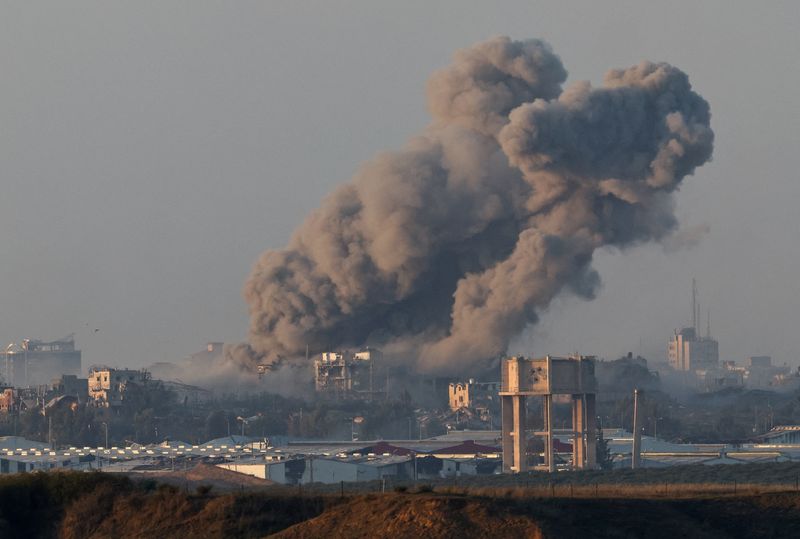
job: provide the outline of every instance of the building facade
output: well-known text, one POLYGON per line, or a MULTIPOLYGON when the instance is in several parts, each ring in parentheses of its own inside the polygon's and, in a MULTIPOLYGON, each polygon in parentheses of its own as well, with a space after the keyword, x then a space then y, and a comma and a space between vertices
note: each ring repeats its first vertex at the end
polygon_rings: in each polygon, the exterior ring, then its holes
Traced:
POLYGON ((381 354, 379 350, 371 348, 366 348, 356 353, 344 352, 325 352, 315 359, 314 364, 315 389, 317 393, 325 396, 339 399, 350 398, 366 398, 370 399, 375 395, 374 380, 374 372, 376 360, 380 360, 381 354))
POLYGON ((698 336, 694 328, 690 327, 675 331, 668 344, 668 363, 674 369, 680 371, 691 371, 715 369, 719 366, 719 347, 718 342, 709 336, 703 337, 698 336))
POLYGON ((499 400, 500 382, 476 382, 473 378, 465 382, 449 383, 449 408, 454 411, 464 408, 476 409, 477 408, 487 408, 499 400))
POLYGON ((16 390, 12 387, 2 386, 4 387, 0 387, 0 414, 7 414, 17 410, 19 403, 19 397, 16 390))
POLYGON ((39 340, 24 339, 21 343, 9 345, 4 352, 5 383, 17 387, 26 387, 49 384, 52 380, 62 375, 80 375, 82 370, 81 363, 81 350, 76 350, 74 339, 71 335, 62 339, 48 342, 39 340))
POLYGON ((118 369, 101 366, 95 366, 90 370, 88 380, 88 395, 90 403, 98 407, 105 408, 121 406, 125 396, 131 385, 143 385, 151 379, 148 371, 143 370, 118 369))
POLYGON ((745 371, 744 382, 747 387, 753 389, 767 389, 779 385, 779 379, 788 375, 790 370, 788 366, 773 366, 771 356, 752 356, 747 359, 745 371))
POLYGON ((62 375, 52 381, 50 394, 54 397, 61 396, 68 396, 75 397, 81 403, 86 403, 88 399, 88 378, 79 378, 77 375, 62 375))

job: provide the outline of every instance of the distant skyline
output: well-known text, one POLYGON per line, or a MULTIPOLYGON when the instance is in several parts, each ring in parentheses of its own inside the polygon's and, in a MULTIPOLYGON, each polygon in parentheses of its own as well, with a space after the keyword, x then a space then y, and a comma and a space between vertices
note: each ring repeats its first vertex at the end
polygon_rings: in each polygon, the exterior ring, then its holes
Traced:
POLYGON ((594 262, 604 284, 596 301, 558 298, 536 326, 517 338, 509 352, 531 354, 579 352, 613 358, 629 351, 662 360, 671 330, 691 324, 691 278, 697 278, 704 331, 707 307, 711 309, 712 335, 720 341, 720 359, 742 361, 750 355, 772 355, 775 362, 797 365, 800 247, 795 209, 800 196, 795 160, 800 116, 795 95, 800 79, 799 7, 792 2, 738 5, 734 11, 727 2, 648 4, 633 2, 504 2, 497 4, 462 2, 377 4, 371 3, 280 2, 198 3, 146 3, 119 5, 95 2, 6 5, 0 9, 3 84, 0 90, 0 161, 3 178, 0 200, 0 243, 4 252, 0 284, 0 338, 6 343, 26 338, 55 339, 74 332, 86 367, 94 363, 133 366, 176 360, 203 349, 207 341, 244 341, 249 321, 240 289, 260 252, 285 245, 293 229, 333 189, 379 151, 396 149, 430 121, 424 98, 425 80, 460 48, 496 35, 548 40, 571 72, 567 84, 585 77, 598 84, 608 67, 627 67, 645 59, 668 62, 687 72, 696 90, 710 102, 716 141, 713 161, 686 180, 675 200, 683 228, 709 228, 696 247, 668 253, 657 245, 601 253, 594 262))

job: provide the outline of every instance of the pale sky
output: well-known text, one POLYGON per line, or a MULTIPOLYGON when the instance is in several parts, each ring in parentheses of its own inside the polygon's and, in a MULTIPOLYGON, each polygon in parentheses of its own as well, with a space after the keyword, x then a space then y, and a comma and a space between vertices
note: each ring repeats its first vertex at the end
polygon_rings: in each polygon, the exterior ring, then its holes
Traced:
POLYGON ((669 62, 688 73, 696 91, 709 101, 716 138, 714 160, 687 179, 677 197, 677 213, 685 226, 708 225, 711 232, 693 249, 667 255, 656 245, 598 255, 596 265, 605 283, 596 301, 560 300, 543 316, 542 323, 515 341, 511 351, 532 354, 582 352, 611 358, 631 350, 660 360, 672 330, 690 321, 691 277, 698 278, 703 314, 711 306, 712 332, 719 340, 722 359, 741 361, 749 355, 773 355, 775 362, 799 363, 800 229, 796 209, 800 198, 797 165, 800 143, 800 110, 796 104, 800 75, 800 5, 796 2, 498 2, 298 2, 186 2, 4 2, 0 7, 0 248, 0 338, 6 343, 27 338, 53 339, 74 332, 87 368, 91 363, 136 366, 184 357, 211 340, 231 342, 245 339, 248 319, 240 288, 260 252, 285 245, 292 230, 323 197, 381 149, 396 149, 428 123, 423 86, 432 71, 447 64, 455 50, 499 34, 548 40, 570 73, 568 83, 587 79, 599 85, 606 70, 648 60, 669 62))

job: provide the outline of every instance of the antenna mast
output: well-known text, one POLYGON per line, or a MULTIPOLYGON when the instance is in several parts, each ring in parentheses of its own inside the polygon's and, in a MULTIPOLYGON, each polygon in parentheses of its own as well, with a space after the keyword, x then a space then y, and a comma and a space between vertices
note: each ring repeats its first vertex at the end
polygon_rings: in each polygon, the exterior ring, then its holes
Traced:
POLYGON ((700 304, 698 301, 696 317, 697 319, 697 325, 695 331, 697 337, 700 337, 700 324, 702 323, 701 308, 700 304))
POLYGON ((696 281, 693 277, 692 282, 692 326, 697 334, 698 323, 697 310, 697 290, 696 281))

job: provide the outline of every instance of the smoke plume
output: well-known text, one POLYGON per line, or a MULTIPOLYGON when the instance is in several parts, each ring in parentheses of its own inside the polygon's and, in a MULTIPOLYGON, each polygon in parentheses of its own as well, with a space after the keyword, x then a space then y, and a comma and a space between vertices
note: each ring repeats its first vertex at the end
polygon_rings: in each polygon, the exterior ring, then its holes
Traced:
POLYGON ((662 247, 664 252, 669 254, 685 250, 689 250, 699 245, 710 232, 710 225, 706 223, 687 227, 682 227, 671 234, 662 240, 662 247))
POLYGON ((581 81, 561 90, 567 74, 558 56, 542 40, 516 41, 500 36, 456 53, 453 64, 433 74, 426 87, 432 124, 399 151, 382 153, 364 165, 350 182, 333 191, 296 231, 285 249, 266 251, 258 260, 243 290, 251 315, 249 345, 234 354, 248 364, 303 357, 307 344, 313 351, 368 343, 406 351, 423 371, 463 373, 504 352, 511 338, 537 319, 537 313, 565 289, 591 299, 600 282, 590 263, 595 250, 604 246, 623 248, 647 241, 664 240, 676 227, 672 195, 684 177, 711 158, 713 141, 708 103, 692 89, 686 74, 669 64, 645 62, 627 69, 609 71, 600 89, 581 81))

